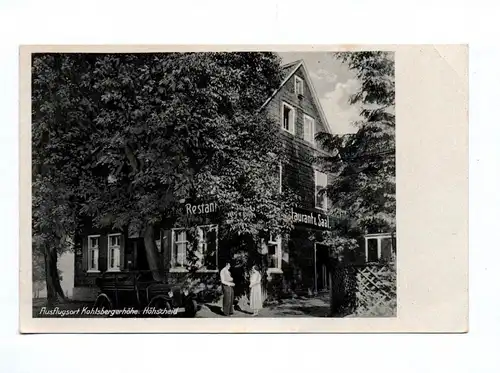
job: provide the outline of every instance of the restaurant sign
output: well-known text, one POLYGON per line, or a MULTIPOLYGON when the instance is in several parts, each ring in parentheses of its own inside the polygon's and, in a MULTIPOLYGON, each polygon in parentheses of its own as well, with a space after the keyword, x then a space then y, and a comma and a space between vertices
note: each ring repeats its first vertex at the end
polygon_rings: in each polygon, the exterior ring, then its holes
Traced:
POLYGON ((313 226, 317 228, 324 229, 332 229, 332 225, 329 217, 325 214, 310 211, 296 208, 292 209, 292 219, 294 224, 301 224, 309 226, 313 226))
POLYGON ((218 206, 216 202, 211 202, 209 203, 194 204, 188 203, 185 206, 187 215, 199 215, 213 213, 217 211, 218 210, 218 206))

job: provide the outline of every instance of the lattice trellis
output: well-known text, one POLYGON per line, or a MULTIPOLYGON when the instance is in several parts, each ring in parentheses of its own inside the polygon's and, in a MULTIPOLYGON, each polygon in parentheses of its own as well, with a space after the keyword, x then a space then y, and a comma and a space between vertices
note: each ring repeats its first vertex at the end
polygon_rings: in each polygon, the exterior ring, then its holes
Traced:
POLYGON ((356 279, 357 283, 356 302, 356 314, 367 316, 379 316, 381 313, 387 316, 395 316, 396 293, 395 270, 391 265, 386 265, 368 264, 357 268, 356 279))

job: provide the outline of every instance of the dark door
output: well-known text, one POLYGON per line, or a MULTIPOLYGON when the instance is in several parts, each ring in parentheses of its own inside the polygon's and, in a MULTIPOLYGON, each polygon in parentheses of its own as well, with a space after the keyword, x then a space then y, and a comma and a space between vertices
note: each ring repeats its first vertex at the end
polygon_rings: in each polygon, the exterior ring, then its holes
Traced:
POLYGON ((315 265, 316 279, 316 291, 318 292, 327 291, 329 288, 330 268, 329 263, 329 247, 325 245, 317 243, 315 246, 316 252, 316 261, 315 265))
POLYGON ((136 270, 146 271, 149 270, 149 263, 148 265, 146 250, 144 244, 144 240, 141 238, 136 241, 136 247, 135 245, 136 255, 136 270))

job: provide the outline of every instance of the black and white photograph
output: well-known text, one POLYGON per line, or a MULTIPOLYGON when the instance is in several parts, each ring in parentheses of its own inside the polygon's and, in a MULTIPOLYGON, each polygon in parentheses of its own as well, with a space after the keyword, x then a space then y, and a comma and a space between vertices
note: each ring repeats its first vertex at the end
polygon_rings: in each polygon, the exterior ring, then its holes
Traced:
POLYGON ((397 317, 396 270, 395 53, 390 51, 312 52, 233 51, 227 52, 103 53, 31 53, 32 273, 32 318, 288 318, 292 317, 329 318, 397 317))

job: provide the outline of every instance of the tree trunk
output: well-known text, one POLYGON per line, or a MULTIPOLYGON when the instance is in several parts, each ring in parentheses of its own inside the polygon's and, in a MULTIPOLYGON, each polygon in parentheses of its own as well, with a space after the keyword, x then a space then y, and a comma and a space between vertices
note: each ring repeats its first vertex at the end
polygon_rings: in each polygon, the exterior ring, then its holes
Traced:
POLYGON ((151 225, 147 225, 144 231, 143 238, 144 236, 144 242, 149 269, 152 271, 154 281, 163 281, 165 276, 162 269, 162 265, 156 244, 155 240, 154 231, 154 227, 151 225))
POLYGON ((57 251, 55 248, 51 250, 51 260, 53 263, 52 267, 51 265, 52 272, 51 274, 53 278, 55 287, 57 293, 61 298, 61 299, 65 301, 67 300, 61 285, 60 280, 59 272, 57 266, 57 262, 58 256, 57 251))
POLYGON ((61 300, 66 300, 65 296, 60 283, 57 267, 57 252, 55 248, 46 248, 44 252, 45 268, 45 274, 47 293, 47 301, 49 305, 54 305, 61 297, 61 300))

